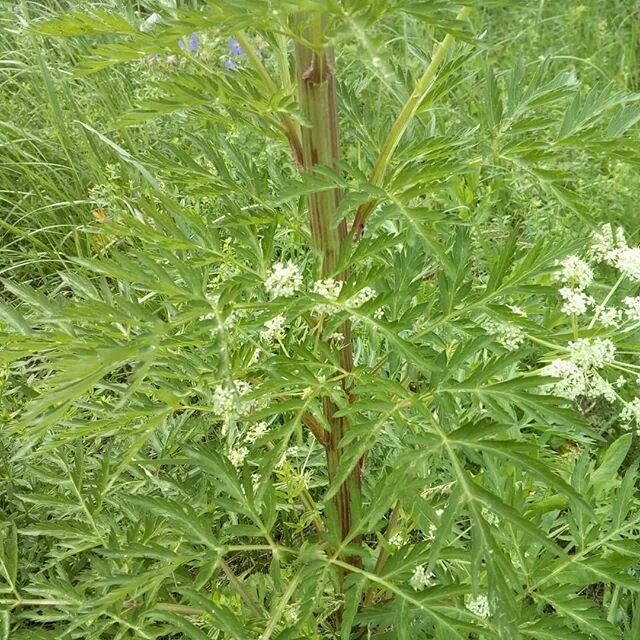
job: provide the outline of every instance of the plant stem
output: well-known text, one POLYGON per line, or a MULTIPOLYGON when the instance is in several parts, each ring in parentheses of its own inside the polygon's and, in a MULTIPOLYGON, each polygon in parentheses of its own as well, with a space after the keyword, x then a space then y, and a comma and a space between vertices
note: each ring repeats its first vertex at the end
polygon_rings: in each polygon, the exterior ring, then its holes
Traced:
MULTIPOLYGON (((385 538, 388 543, 394 533, 397 526, 400 514, 400 502, 398 501, 395 505, 385 532, 385 538)), ((381 572, 389 556, 389 554, 385 548, 381 545, 374 570, 374 575, 380 575, 381 572)), ((376 589, 372 584, 367 591, 364 600, 364 607, 370 606, 376 594, 376 589)))
MULTIPOLYGON (((234 37, 246 54, 250 62, 262 80, 268 90, 272 95, 277 93, 278 89, 262 62, 259 56, 242 32, 235 32, 234 37)), ((299 168, 302 168, 302 150, 299 127, 295 121, 287 114, 281 113, 278 116, 291 148, 294 161, 299 168)), ((283 81, 288 84, 288 79, 283 78, 283 81)))
POLYGON ((596 312, 593 316, 588 326, 588 329, 592 329, 599 315, 597 312, 598 308, 604 309, 606 305, 609 301, 625 278, 625 274, 623 272, 620 276, 614 285, 608 293, 604 300, 601 304, 596 306, 596 312))
MULTIPOLYGON (((412 93, 394 122, 383 144, 379 155, 369 180, 374 185, 381 186, 392 156, 408 126, 433 85, 438 70, 454 41, 453 35, 449 33, 435 49, 430 63, 417 83, 412 93)), ((367 202, 360 206, 358 210, 352 226, 353 237, 356 241, 363 233, 365 223, 378 201, 374 199, 367 202)), ((472 7, 468 6, 462 8, 458 15, 456 20, 465 20, 471 12, 472 7)))
POLYGON ((257 605, 253 601, 249 593, 245 589, 243 584, 237 577, 223 558, 219 558, 219 564, 228 579, 255 617, 261 617, 261 612, 257 605))
MULTIPOLYGON (((309 126, 302 129, 303 168, 312 174, 317 166, 335 168, 340 155, 333 49, 323 45, 324 24, 321 17, 314 17, 310 25, 308 13, 296 14, 293 20, 304 43, 297 42, 295 48, 298 90, 301 109, 309 126)), ((347 273, 336 274, 341 247, 347 235, 347 225, 343 218, 335 228, 333 221, 336 210, 342 196, 340 188, 312 192, 308 197, 308 206, 313 248, 321 255, 321 277, 335 277, 345 280, 347 273)), ((359 465, 336 494, 333 503, 337 520, 339 539, 346 539, 353 523, 360 517, 360 499, 361 469, 359 465)), ((333 482, 343 451, 340 444, 347 428, 346 418, 336 416, 337 408, 330 398, 324 397, 323 402, 323 411, 331 430, 325 445, 329 478, 329 483, 333 482)), ((353 367, 350 324, 346 321, 342 328, 344 343, 338 353, 340 365, 343 371, 350 372, 353 367)), ((342 381, 344 391, 348 395, 347 378, 342 381)))

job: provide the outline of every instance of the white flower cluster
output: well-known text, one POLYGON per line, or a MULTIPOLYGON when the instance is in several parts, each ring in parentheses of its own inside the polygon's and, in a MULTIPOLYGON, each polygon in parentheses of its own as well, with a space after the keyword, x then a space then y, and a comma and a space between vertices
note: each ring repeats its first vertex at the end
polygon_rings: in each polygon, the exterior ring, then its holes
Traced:
MULTIPOLYGON (((620 308, 607 305, 624 278, 634 281, 640 281, 640 247, 629 247, 624 230, 606 223, 592 235, 587 257, 591 264, 577 256, 570 256, 562 262, 559 277, 562 282, 559 292, 563 301, 562 313, 575 316, 582 315, 593 309, 588 328, 592 329, 596 322, 606 329, 617 329, 625 322, 640 322, 640 296, 626 296, 620 308), (603 263, 618 270, 620 274, 619 280, 611 289, 602 303, 598 303, 585 289, 593 282, 593 264, 603 263)), ((613 381, 607 380, 599 370, 615 362, 616 346, 609 338, 578 338, 568 344, 568 360, 554 360, 540 372, 558 380, 550 386, 555 395, 574 401, 580 398, 596 399, 601 398, 610 403, 619 402, 618 391, 627 383, 624 375, 613 381)), ((624 404, 620 417, 624 426, 640 417, 640 400, 636 399, 624 404)))
POLYGON ((580 396, 585 395, 588 387, 586 373, 574 363, 567 360, 555 359, 549 365, 541 370, 540 374, 559 379, 559 381, 553 385, 553 392, 556 396, 572 400, 574 400, 580 396))
POLYGON ((611 340, 604 338, 597 337, 593 339, 582 338, 569 342, 568 347, 571 361, 580 366, 585 368, 592 367, 598 369, 615 361, 616 348, 614 344, 611 340))
POLYGON ((616 266, 620 271, 633 280, 640 281, 640 247, 634 247, 630 248, 621 249, 618 253, 616 261, 616 266))
MULTIPOLYGON (((615 238, 611 226, 607 224, 598 232, 593 235, 589 256, 597 261, 603 261, 619 269, 630 278, 640 281, 640 248, 629 248, 626 243, 623 229, 616 229, 615 238)), ((584 315, 590 307, 596 305, 595 299, 584 291, 593 281, 593 270, 587 262, 576 256, 569 256, 561 264, 560 279, 564 285, 558 292, 563 300, 562 312, 568 315, 584 315)), ((595 307, 595 317, 605 328, 618 328, 623 320, 623 310, 600 305, 595 307)), ((634 307, 628 305, 627 312, 628 319, 640 318, 640 303, 634 307)), ((632 305, 632 298, 626 298, 625 303, 629 300, 632 305)))
POLYGON ((494 335, 497 341, 505 348, 510 351, 518 350, 525 340, 525 335, 519 327, 511 324, 497 323, 493 321, 488 321, 483 325, 488 333, 494 335))
POLYGON ((633 280, 640 281, 640 247, 629 247, 626 240, 624 230, 617 227, 615 234, 610 224, 606 223, 599 232, 595 232, 592 236, 592 244, 590 250, 590 254, 595 260, 604 262, 619 269, 622 273, 633 280))
POLYGON ((564 302, 561 308, 562 312, 568 315, 581 315, 585 313, 591 305, 595 303, 594 299, 583 291, 589 286, 593 280, 593 272, 589 264, 577 256, 568 256, 561 264, 561 270, 559 278, 565 286, 559 289, 559 293, 564 302))
POLYGON ((373 288, 366 286, 356 293, 349 301, 349 305, 353 307, 357 308, 376 297, 377 293, 373 288))
POLYGON ((558 382, 552 385, 554 395, 571 400, 575 400, 582 396, 593 398, 602 397, 612 403, 617 397, 614 385, 597 373, 597 369, 601 368, 615 361, 616 347, 610 340, 597 337, 593 339, 579 339, 569 343, 568 347, 570 356, 569 360, 556 359, 540 371, 542 375, 558 378, 558 382))
POLYGON ((389 538, 389 543, 392 548, 398 549, 404 545, 406 541, 406 537, 402 531, 398 531, 389 538))
POLYGON ((587 262, 576 256, 568 256, 561 264, 562 268, 560 276, 562 282, 573 288, 581 291, 588 287, 593 280, 593 272, 590 266, 587 262))
POLYGON ((418 591, 433 585, 435 576, 432 571, 428 571, 425 565, 418 565, 415 569, 412 576, 409 581, 410 586, 415 590, 418 591))
POLYGON ((490 525, 498 527, 500 524, 500 519, 496 514, 485 507, 483 507, 481 511, 482 516, 486 521, 490 525))
MULTIPOLYGON (((332 278, 321 280, 319 280, 313 283, 312 292, 332 302, 336 302, 342 289, 343 283, 332 278)), ((333 309, 332 304, 316 304, 313 311, 318 314, 331 314, 333 309)))
POLYGON ((616 402, 617 396, 615 386, 599 375, 595 374, 589 379, 590 387, 587 395, 592 398, 597 398, 601 397, 611 403, 616 402))
POLYGON ((618 328, 621 322, 623 314, 621 310, 611 307, 605 307, 601 305, 596 308, 596 315, 603 327, 610 328, 618 328))
POLYGON ((330 300, 337 300, 340 294, 343 285, 342 281, 331 278, 327 278, 327 279, 315 281, 312 287, 312 292, 330 300))
POLYGON ((640 296, 633 297, 627 296, 629 297, 625 297, 624 302, 626 308, 625 312, 629 320, 633 321, 640 322, 640 296))
POLYGON ((268 424, 264 421, 260 421, 253 424, 247 431, 245 435, 245 441, 252 444, 256 442, 260 437, 266 433, 268 429, 268 424))
POLYGON ((265 280, 264 285, 267 292, 272 298, 283 297, 291 297, 302 287, 303 281, 302 275, 299 268, 290 259, 286 264, 278 262, 273 265, 270 273, 265 280))
POLYGON ((598 262, 604 262, 612 266, 616 266, 617 259, 619 250, 627 247, 624 229, 618 227, 614 233, 611 224, 607 223, 601 227, 600 231, 592 233, 592 241, 589 254, 592 259, 598 262))
MULTIPOLYGON (((298 266, 290 260, 285 264, 281 262, 274 263, 264 282, 267 293, 272 299, 280 297, 291 297, 302 288, 303 284, 302 274, 298 266)), ((332 314, 343 287, 344 282, 333 278, 327 278, 315 281, 312 285, 311 291, 325 299, 325 303, 316 304, 313 309, 314 313, 319 315, 324 314, 328 315, 332 314)), ((277 316, 265 324, 265 328, 261 333, 261 339, 268 343, 282 337, 285 319, 283 316, 277 316)), ((372 287, 365 286, 345 302, 346 306, 357 308, 376 297, 377 293, 372 287)), ((381 309, 377 309, 374 313, 375 319, 380 319, 385 312, 381 309)))
MULTIPOLYGON (((438 530, 438 526, 434 522, 429 525, 428 531, 426 536, 428 540, 434 540, 438 530)), ((445 510, 440 508, 435 510, 435 514, 437 518, 441 518, 445 510)))
MULTIPOLYGON (((315 281, 312 287, 312 292, 326 299, 330 303, 326 304, 316 304, 313 310, 316 314, 331 314, 334 309, 334 304, 340 295, 343 286, 343 282, 331 278, 315 281)), ((345 301, 345 305, 353 308, 357 308, 376 297, 377 293, 372 287, 364 287, 349 299, 345 301)), ((373 315, 379 320, 378 309, 373 315)))
POLYGON ((624 407, 621 412, 620 417, 623 423, 625 423, 627 428, 630 422, 635 421, 637 425, 640 425, 640 397, 635 397, 634 399, 626 403, 624 407))
POLYGON ((242 466, 245 460, 249 454, 249 450, 245 447, 237 447, 229 451, 228 458, 232 465, 237 468, 242 466))
POLYGON ((490 617, 491 613, 489 602, 487 596, 483 594, 481 594, 474 598, 470 595, 466 595, 464 599, 466 608, 475 615, 481 618, 486 618, 490 617))
POLYGON ((577 315, 582 315, 588 310, 589 306, 593 305, 595 301, 591 296, 579 290, 568 287, 564 287, 559 290, 559 295, 563 298, 564 302, 561 308, 562 312, 568 315, 574 314, 577 315))
MULTIPOLYGON (((610 402, 614 402, 617 397, 615 386, 594 371, 585 370, 572 362, 564 360, 554 360, 547 367, 543 369, 541 373, 548 376, 558 378, 558 382, 552 385, 554 395, 571 400, 575 400, 582 396, 594 399, 601 397, 610 402)), ((615 383, 619 385, 619 380, 615 383)))
POLYGON ((264 328, 260 333, 261 340, 268 343, 272 343, 283 338, 286 319, 283 315, 278 315, 264 323, 264 328))
POLYGON ((250 401, 243 397, 251 392, 252 388, 250 384, 241 380, 234 380, 231 385, 220 384, 215 387, 213 394, 212 405, 214 413, 220 416, 226 420, 230 420, 251 412, 255 406, 255 401, 250 401))

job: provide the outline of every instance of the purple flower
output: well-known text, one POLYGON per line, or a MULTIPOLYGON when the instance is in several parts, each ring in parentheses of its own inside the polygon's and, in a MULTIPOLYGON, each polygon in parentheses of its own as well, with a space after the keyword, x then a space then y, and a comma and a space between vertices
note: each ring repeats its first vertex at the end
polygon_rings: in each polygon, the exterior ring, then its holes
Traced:
POLYGON ((193 52, 197 51, 199 48, 199 39, 198 34, 194 32, 189 36, 188 45, 188 49, 193 52))
POLYGON ((229 39, 229 47, 232 55, 241 56, 245 55, 244 51, 236 39, 232 35, 229 39))
MULTIPOLYGON (((186 46, 188 51, 193 52, 197 51, 199 48, 199 39, 197 33, 193 32, 189 37, 186 46)), ((181 37, 178 41, 178 45, 180 49, 185 50, 185 42, 181 37)))
POLYGON ((228 69, 233 69, 237 66, 236 62, 230 59, 226 59, 224 63, 225 68, 228 69))

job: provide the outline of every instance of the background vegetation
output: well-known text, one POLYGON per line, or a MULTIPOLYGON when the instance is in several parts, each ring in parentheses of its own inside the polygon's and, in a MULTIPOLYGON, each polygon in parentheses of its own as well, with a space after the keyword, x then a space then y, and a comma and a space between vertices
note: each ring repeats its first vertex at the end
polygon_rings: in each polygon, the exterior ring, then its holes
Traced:
POLYGON ((332 35, 335 46, 343 161, 339 171, 301 177, 277 122, 283 115, 303 122, 296 99, 292 46, 278 30, 268 2, 182 2, 177 15, 170 2, 5 1, 1 9, 0 317, 0 639, 223 638, 640 638, 638 455, 638 320, 628 314, 607 325, 595 313, 563 313, 560 287, 577 285, 557 265, 572 254, 593 262, 589 296, 623 310, 625 298, 639 296, 637 277, 621 278, 612 261, 595 264, 592 235, 607 225, 626 228, 629 247, 639 244, 640 4, 625 0, 478 2, 465 28, 447 2, 327 2, 329 12, 349 6, 332 35), (362 240, 343 262, 353 277, 315 332, 305 321, 318 315, 318 259, 309 248, 306 195, 337 185, 346 193, 340 213, 352 221, 354 209, 373 198, 380 199, 362 240), (355 426, 336 477, 345 479, 366 454, 361 510, 346 541, 336 534, 329 505, 339 483, 327 476, 323 446, 308 428, 326 429, 323 399, 329 397, 355 426), (366 182, 389 129, 446 30, 458 41, 400 144, 383 185, 366 182), (548 364, 576 352, 580 340, 610 340, 617 354, 588 365, 588 393, 564 394, 548 364), (336 391, 335 337, 347 317, 353 321, 353 402, 336 391), (299 265, 305 283, 296 297, 271 297, 264 287, 275 262, 299 265), (279 85, 271 94, 233 34, 240 30, 279 85), (225 406, 222 395, 237 380, 248 381, 252 390, 225 406), (352 299, 369 286, 376 298, 357 306, 352 299), (164 17, 157 25, 143 23, 155 10, 164 17), (205 18, 219 5, 222 18, 205 18))

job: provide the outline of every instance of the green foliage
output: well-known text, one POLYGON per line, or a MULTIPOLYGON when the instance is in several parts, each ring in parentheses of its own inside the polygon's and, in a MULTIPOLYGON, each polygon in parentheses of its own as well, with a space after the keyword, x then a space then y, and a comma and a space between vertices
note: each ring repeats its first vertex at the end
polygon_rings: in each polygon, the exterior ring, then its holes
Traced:
MULTIPOLYGON (((512 20, 546 19, 529 8, 502 2, 473 2, 470 23, 448 2, 281 2, 249 0, 141 4, 114 1, 94 8, 29 6, 4 16, 8 97, 17 115, 3 126, 2 231, 9 238, 1 255, 0 450, 0 638, 166 639, 425 638, 636 638, 640 632, 638 453, 639 314, 628 301, 639 295, 633 243, 615 245, 615 222, 634 223, 606 205, 611 193, 623 195, 638 165, 638 94, 630 79, 599 85, 543 47, 522 51, 512 20), (302 40, 287 18, 296 11, 326 18, 319 28, 322 43, 335 46, 342 156, 335 166, 298 169, 294 137, 310 125, 298 102, 292 42, 302 40), (308 199, 338 189, 342 198, 332 213, 333 226, 367 211, 363 237, 343 239, 332 279, 327 282, 307 218, 308 199), (425 83, 382 172, 374 169, 395 120, 414 91, 440 42, 450 42, 431 83, 425 83), (345 535, 336 501, 361 472, 362 486, 345 535), (290 263, 301 279, 289 277, 290 295, 278 295, 270 282, 290 263), (584 313, 567 311, 563 286, 590 298, 584 313), (591 264, 584 284, 566 265, 578 256, 591 264), (608 227, 613 243, 607 256, 595 257, 598 238, 608 227), (337 449, 329 443, 339 425, 347 427, 337 449), (502 30, 517 44, 503 53, 502 30), (230 36, 242 44, 244 56, 229 48, 230 36), (196 51, 186 46, 191 32, 199 35, 196 51), (627 271, 618 250, 630 249, 627 271), (557 372, 573 364, 571 380, 557 372), (155 8, 162 20, 145 22, 155 8)), ((555 27, 563 35, 571 22, 561 15, 555 27)))

